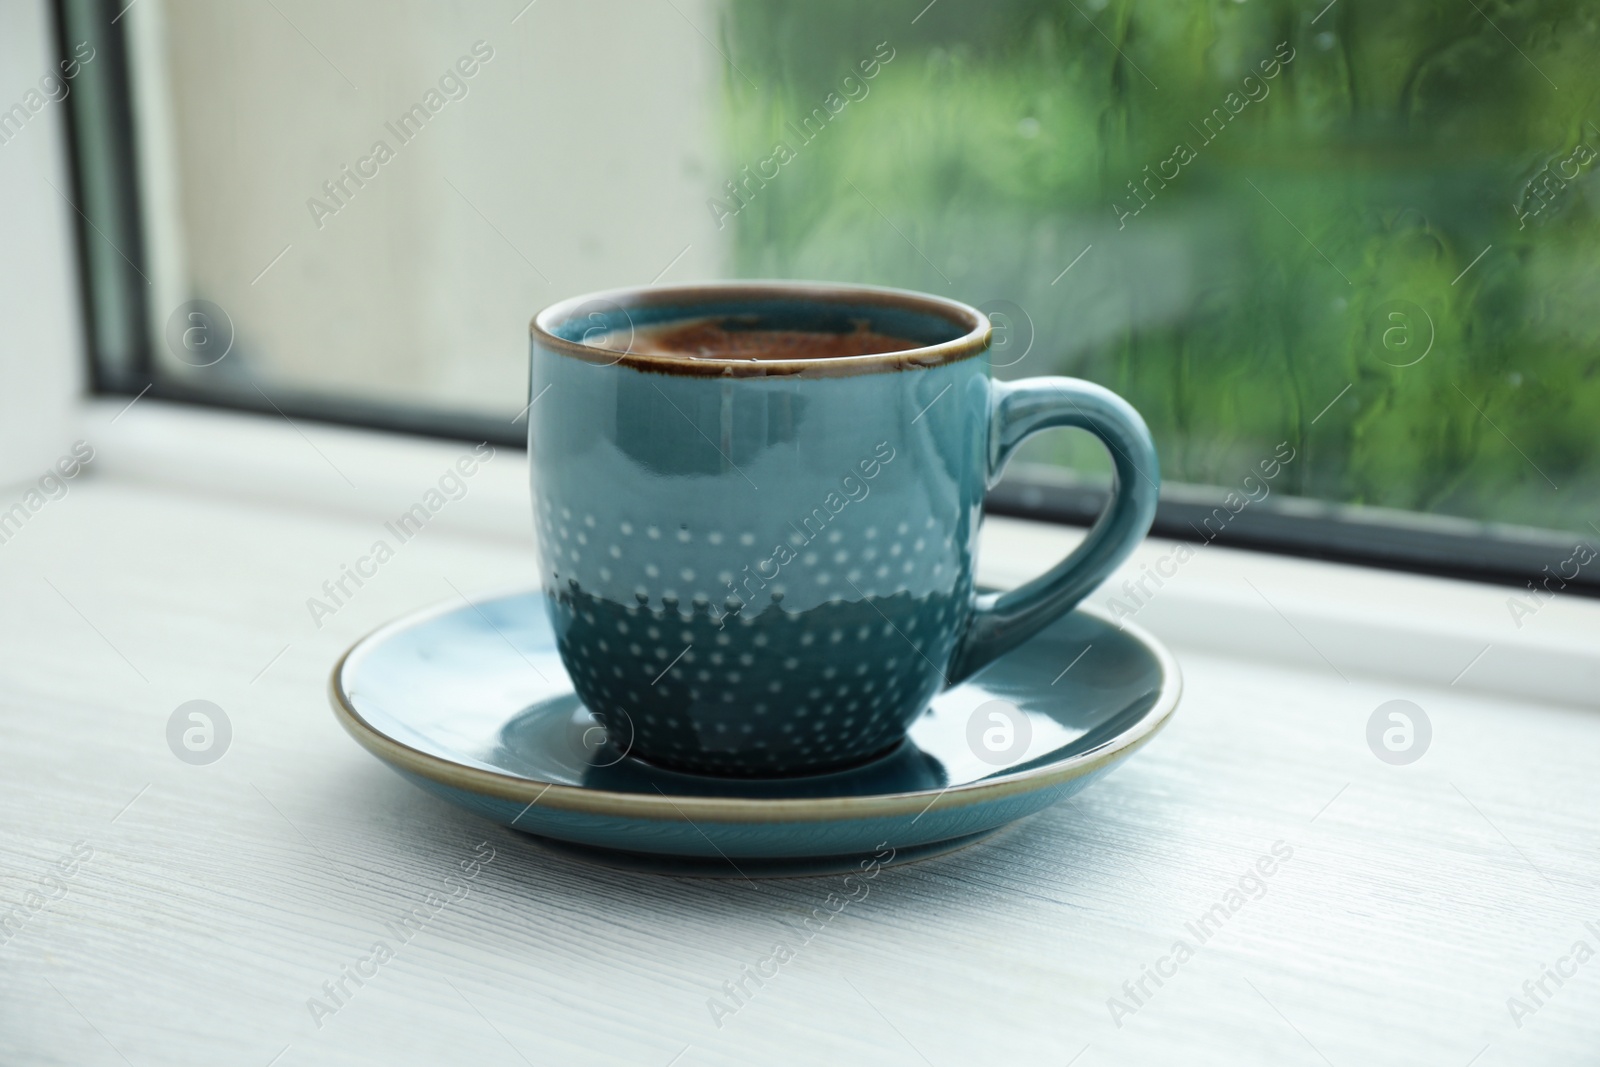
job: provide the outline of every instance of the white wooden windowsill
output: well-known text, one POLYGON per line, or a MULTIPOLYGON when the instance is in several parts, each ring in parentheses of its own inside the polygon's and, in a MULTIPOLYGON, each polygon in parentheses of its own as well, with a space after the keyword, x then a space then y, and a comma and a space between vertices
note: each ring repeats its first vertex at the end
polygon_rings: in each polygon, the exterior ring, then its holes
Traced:
MULTIPOLYGON (((1600 811, 1600 603, 1559 596, 1515 626, 1504 589, 1207 548, 1182 564, 1134 617, 1174 647, 1187 690, 1171 727, 1124 767, 1077 798, 955 856, 887 871, 718 1028, 706 1002, 792 935, 786 927, 837 889, 826 880, 704 882, 619 873, 573 862, 425 796, 373 761, 339 730, 325 704, 326 672, 343 647, 384 620, 435 600, 534 579, 523 455, 505 450, 319 630, 305 607, 467 448, 144 402, 94 402, 82 412, 82 434, 97 450, 89 471, 0 548, 4 652, 0 671, 0 917, 48 887, 53 895, 0 948, 0 1063, 262 1064, 604 1062, 683 1065, 782 1062, 1190 1064, 1589 1064, 1600 1044, 1600 957, 1533 1002, 1523 988, 1583 940, 1600 952, 1596 811, 1600 811), (482 874, 319 1027, 306 1006, 487 841, 496 854, 482 874), (1221 931, 1136 1002, 1126 990, 1279 841, 1293 852, 1221 931), (233 746, 214 766, 188 767, 166 748, 167 717, 191 698, 217 702, 233 721, 233 746), (1435 732, 1429 752, 1411 767, 1387 766, 1366 748, 1367 717, 1395 697, 1423 706, 1435 732), (48 883, 75 847, 93 853, 48 883), (1138 1009, 1113 1021, 1111 997, 1138 1009), (1534 1010, 1513 1021, 1510 996, 1534 1010)), ((1082 531, 994 519, 984 532, 983 579, 1009 585, 1050 564, 1082 531)), ((1175 545, 1152 540, 1094 600, 1103 603, 1144 566, 1170 568, 1175 545)))

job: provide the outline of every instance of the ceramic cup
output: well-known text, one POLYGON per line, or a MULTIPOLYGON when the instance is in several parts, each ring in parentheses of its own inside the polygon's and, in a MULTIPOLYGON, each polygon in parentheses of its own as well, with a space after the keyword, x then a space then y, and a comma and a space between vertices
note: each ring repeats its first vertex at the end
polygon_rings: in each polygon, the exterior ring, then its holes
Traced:
POLYGON ((979 310, 945 298, 874 287, 760 281, 655 287, 577 297, 544 309, 532 321, 529 441, 539 564, 561 658, 579 695, 615 744, 646 760, 688 772, 737 776, 817 774, 892 751, 930 698, 1031 636, 1079 602, 1121 562, 1148 530, 1156 506, 1157 460, 1145 422, 1124 400, 1094 383, 1058 377, 1002 382, 989 377, 990 323, 979 310), (1085 428, 1106 443, 1116 474, 1110 503, 1083 543, 1047 573, 1008 593, 979 594, 972 572, 984 494, 1023 439, 1052 426, 1085 428), (698 358, 627 351, 632 332, 700 318, 776 330, 845 331, 861 328, 907 340, 917 347, 875 355, 786 360, 698 358))

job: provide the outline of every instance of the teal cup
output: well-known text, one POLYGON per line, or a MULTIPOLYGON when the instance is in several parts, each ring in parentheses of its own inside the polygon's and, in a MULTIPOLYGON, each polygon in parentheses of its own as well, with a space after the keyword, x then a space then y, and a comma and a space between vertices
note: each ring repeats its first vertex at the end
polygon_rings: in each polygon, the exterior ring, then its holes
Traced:
POLYGON ((539 567, 561 658, 582 701, 603 727, 613 751, 690 773, 748 777, 821 773, 888 755, 936 692, 967 677, 1074 607, 1118 565, 1148 531, 1157 503, 1158 464, 1150 434, 1134 408, 1101 386, 1064 376, 1001 382, 989 375, 990 321, 973 307, 934 296, 874 287, 755 281, 639 288, 570 299, 539 312, 531 326, 529 448, 539 567), (1007 593, 979 592, 974 585, 974 561, 984 496, 1023 439, 1053 427, 1078 427, 1100 437, 1115 469, 1111 501, 1084 540, 1049 572, 1007 593), (896 340, 896 349, 865 354, 787 358, 779 351, 718 357, 659 350, 635 340, 695 322, 754 338, 867 332, 896 340))

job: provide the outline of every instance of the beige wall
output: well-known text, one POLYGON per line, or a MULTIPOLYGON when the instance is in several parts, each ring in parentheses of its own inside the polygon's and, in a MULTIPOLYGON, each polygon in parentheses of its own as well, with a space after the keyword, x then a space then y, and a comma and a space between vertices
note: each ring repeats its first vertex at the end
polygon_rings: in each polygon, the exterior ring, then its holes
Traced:
POLYGON ((516 17, 523 0, 489 6, 276 1, 146 0, 131 9, 145 190, 157 287, 156 330, 178 303, 196 296, 217 302, 233 317, 237 340, 227 361, 196 374, 250 374, 268 389, 289 384, 515 414, 525 403, 526 321, 540 306, 584 290, 648 283, 688 246, 663 281, 716 276, 725 258, 705 202, 717 183, 722 60, 688 20, 716 40, 716 18, 709 0, 568 2, 541 0, 516 17), (407 145, 389 128, 480 41, 493 55, 443 105, 407 145), (381 138, 395 154, 333 214, 314 221, 309 198, 337 206, 321 187, 369 154, 381 138))
POLYGON ((74 214, 64 197, 74 193, 65 163, 65 100, 52 101, 40 90, 41 78, 59 73, 47 4, 36 0, 8 0, 0 4, 0 109, 11 115, 0 150, 0 200, 6 218, 0 226, 0 489, 6 490, 0 509, 8 507, 17 499, 10 487, 35 481, 68 450, 75 436, 85 436, 72 417, 83 382, 83 343, 75 266, 74 214), (9 110, 19 105, 28 115, 23 121, 9 110))

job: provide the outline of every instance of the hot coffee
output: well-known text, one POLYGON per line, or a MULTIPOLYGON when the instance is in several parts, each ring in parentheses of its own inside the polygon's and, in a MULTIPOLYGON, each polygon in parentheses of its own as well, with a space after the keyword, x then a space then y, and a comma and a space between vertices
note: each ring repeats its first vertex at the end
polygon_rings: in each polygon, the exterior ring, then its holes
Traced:
POLYGON ((633 757, 678 771, 739 777, 823 774, 880 757, 896 746, 936 693, 981 669, 1071 609, 1113 570, 1147 531, 1156 505, 1157 462, 1147 429, 1133 408, 1096 384, 1063 378, 992 382, 986 354, 992 331, 983 312, 942 298, 863 287, 760 282, 660 287, 575 298, 542 311, 533 323, 530 397, 550 395, 530 417, 529 450, 540 570, 558 651, 580 702, 633 757), (1117 484, 1105 515, 1065 563, 1003 596, 974 589, 974 552, 985 489, 1023 440, 1046 428, 1085 428, 1108 444, 1117 484))
POLYGON ((620 352, 708 359, 798 360, 847 357, 902 351, 921 347, 921 343, 873 331, 867 320, 855 320, 850 331, 779 329, 764 327, 758 319, 738 317, 691 319, 615 331, 584 338, 587 345, 620 352))

